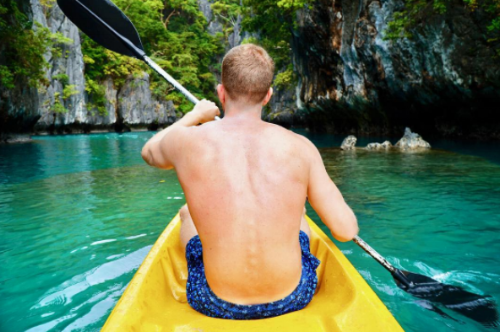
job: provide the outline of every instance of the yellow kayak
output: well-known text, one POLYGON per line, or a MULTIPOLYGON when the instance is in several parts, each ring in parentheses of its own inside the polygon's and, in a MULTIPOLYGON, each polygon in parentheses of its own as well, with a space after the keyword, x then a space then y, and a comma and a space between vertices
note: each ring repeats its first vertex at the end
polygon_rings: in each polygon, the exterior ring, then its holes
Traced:
POLYGON ((166 228, 147 256, 104 325, 102 332, 145 331, 264 331, 354 331, 358 332, 379 331, 403 331, 398 323, 378 297, 336 246, 314 222, 307 218, 312 231, 311 240, 311 252, 320 259, 321 263, 317 270, 319 280, 315 296, 305 309, 268 319, 241 321, 209 318, 193 310, 187 302, 186 295, 187 265, 179 238, 180 218, 178 214, 166 228))

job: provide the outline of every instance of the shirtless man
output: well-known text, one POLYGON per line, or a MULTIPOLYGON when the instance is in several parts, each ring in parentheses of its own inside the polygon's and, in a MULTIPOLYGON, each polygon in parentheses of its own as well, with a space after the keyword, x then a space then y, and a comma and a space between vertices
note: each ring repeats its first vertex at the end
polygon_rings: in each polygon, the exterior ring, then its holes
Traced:
POLYGON ((309 140, 288 130, 261 120, 261 110, 271 99, 274 63, 265 50, 250 43, 231 49, 222 62, 222 84, 217 87, 218 96, 225 111, 222 121, 212 121, 220 112, 215 103, 205 100, 200 102, 178 122, 157 134, 147 142, 142 151, 142 156, 149 165, 164 169, 175 168, 188 204, 181 209, 181 240, 186 246, 189 273, 187 289, 188 301, 193 308, 209 316, 236 319, 250 319, 274 316, 301 309, 312 299, 317 282, 315 270, 320 262, 309 253, 309 228, 303 216, 306 198, 338 241, 350 241, 358 232, 357 220, 326 171, 319 152, 309 140))

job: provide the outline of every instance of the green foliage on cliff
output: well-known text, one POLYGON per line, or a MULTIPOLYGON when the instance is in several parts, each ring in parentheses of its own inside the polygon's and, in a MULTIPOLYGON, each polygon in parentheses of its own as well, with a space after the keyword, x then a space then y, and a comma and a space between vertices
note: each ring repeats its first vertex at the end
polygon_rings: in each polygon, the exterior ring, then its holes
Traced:
MULTIPOLYGON (((206 20, 198 8, 198 4, 196 0, 183 1, 179 0, 164 1, 156 0, 143 1, 131 0, 115 0, 115 4, 124 11, 136 27, 148 55, 196 96, 202 98, 214 98, 215 76, 209 72, 209 67, 213 60, 214 56, 222 51, 221 45, 217 38, 210 36, 206 30, 206 20)), ((82 50, 84 54, 85 74, 87 82, 87 91, 93 93, 93 99, 102 99, 102 92, 96 87, 95 82, 100 82, 107 76, 111 76, 118 88, 124 84, 127 77, 131 74, 137 74, 143 71, 150 73, 151 89, 156 98, 173 101, 176 108, 185 113, 192 109, 192 105, 161 78, 144 64, 138 60, 119 55, 103 48, 84 35, 82 42, 82 50)))
POLYGON ((296 78, 293 70, 293 66, 290 64, 286 69, 286 70, 280 72, 275 76, 274 83, 275 87, 282 89, 284 89, 288 88, 292 86, 296 83, 296 78))
POLYGON ((243 23, 244 30, 257 33, 260 38, 250 40, 261 45, 268 51, 275 61, 278 70, 283 70, 290 62, 292 52, 291 48, 292 30, 296 24, 295 14, 297 10, 302 8, 311 2, 311 0, 282 0, 278 1, 272 0, 244 0, 245 16, 243 23))
POLYGON ((282 0, 278 1, 270 0, 243 0, 244 13, 243 30, 258 34, 259 38, 249 38, 246 42, 252 42, 260 45, 264 47, 275 61, 277 73, 274 83, 275 87, 282 89, 292 88, 296 81, 296 76, 291 65, 292 50, 291 48, 292 32, 296 24, 296 11, 305 7, 312 3, 312 0, 282 0))
POLYGON ((98 114, 103 115, 107 115, 107 111, 105 107, 106 106, 106 102, 105 87, 94 80, 87 78, 85 84, 85 91, 91 96, 91 100, 87 104, 87 109, 92 111, 96 110, 98 114))
POLYGON ((231 0, 219 0, 214 2, 211 6, 214 15, 216 15, 223 26, 223 35, 224 39, 227 39, 229 35, 234 31, 234 27, 237 21, 239 15, 243 14, 243 7, 241 6, 239 1, 231 0))
POLYGON ((5 87, 10 89, 14 88, 17 82, 26 84, 30 86, 49 85, 45 75, 45 70, 50 66, 43 56, 49 51, 52 52, 52 56, 61 56, 60 44, 69 44, 73 42, 72 40, 64 37, 59 33, 51 33, 49 29, 41 26, 38 22, 30 21, 28 17, 20 10, 18 2, 13 0, 5 0, 0 5, 0 49, 1 53, 0 62, 0 84, 5 87))
MULTIPOLYGON (((69 110, 64 106, 64 102, 66 102, 70 97, 80 93, 77 89, 76 85, 69 84, 69 77, 65 74, 59 74, 52 77, 52 78, 59 81, 63 87, 63 91, 62 94, 58 92, 54 92, 54 102, 50 106, 50 110, 56 113, 65 113, 69 110)), ((47 99, 47 103, 51 104, 50 103, 47 99)))
MULTIPOLYGON (((219 0, 212 2, 212 12, 223 26, 223 33, 212 37, 208 32, 206 19, 199 9, 197 0, 146 0, 114 0, 115 4, 122 9, 135 25, 143 42, 147 54, 196 96, 200 98, 215 99, 214 88, 216 81, 213 71, 220 71, 220 64, 215 63, 217 56, 222 55, 225 42, 233 30, 240 14, 244 17, 243 28, 259 38, 249 38, 245 42, 254 42, 266 48, 274 59, 277 67, 276 86, 282 88, 292 85, 296 79, 290 66, 291 50, 291 31, 294 25, 296 10, 306 5, 310 0, 259 1, 255 0, 219 0)), ((50 65, 43 56, 49 54, 52 58, 66 56, 61 45, 74 42, 59 33, 51 33, 49 29, 29 19, 19 7, 21 2, 13 0, 4 0, 0 5, 0 85, 13 89, 17 83, 40 86, 49 84, 45 74, 50 65)), ((155 98, 166 100, 172 100, 177 109, 185 113, 193 107, 187 100, 141 61, 120 55, 101 47, 85 35, 81 33, 81 43, 85 67, 86 90, 90 96, 89 108, 105 114, 106 97, 102 82, 107 76, 112 78, 117 89, 124 85, 128 76, 146 72, 150 73, 150 88, 155 98)), ((52 77, 60 82, 65 90, 55 98, 54 111, 65 112, 64 103, 74 92, 65 73, 52 77)), ((39 0, 47 17, 55 5, 55 0, 39 0)))
POLYGON ((459 4, 465 7, 472 12, 477 11, 482 11, 487 19, 484 23, 487 33, 486 39, 490 42, 496 42, 500 41, 500 0, 404 0, 404 7, 401 11, 395 12, 392 19, 388 24, 384 39, 412 38, 411 29, 418 24, 423 23, 431 15, 440 15, 444 14, 448 11, 450 6, 459 4))

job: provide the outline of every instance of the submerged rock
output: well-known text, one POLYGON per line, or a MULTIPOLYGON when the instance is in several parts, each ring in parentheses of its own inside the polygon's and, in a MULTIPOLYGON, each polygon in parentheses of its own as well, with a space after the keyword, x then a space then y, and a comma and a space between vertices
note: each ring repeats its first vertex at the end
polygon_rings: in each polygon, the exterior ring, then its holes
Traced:
POLYGON ((356 145, 357 139, 354 135, 348 135, 343 141, 341 145, 341 149, 344 150, 354 150, 356 145))
POLYGON ((410 128, 407 127, 405 130, 404 136, 396 143, 395 147, 400 149, 403 150, 409 150, 423 148, 427 148, 425 149, 431 148, 430 144, 424 140, 422 138, 419 134, 411 132, 410 128))

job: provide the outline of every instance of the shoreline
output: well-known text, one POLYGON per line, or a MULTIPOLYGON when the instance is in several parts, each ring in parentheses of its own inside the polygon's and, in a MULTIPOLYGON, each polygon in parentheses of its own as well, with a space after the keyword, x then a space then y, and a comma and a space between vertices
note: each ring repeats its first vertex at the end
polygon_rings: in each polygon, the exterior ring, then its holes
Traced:
MULTIPOLYGON (((0 133, 0 144, 15 144, 28 143, 33 141, 32 136, 59 136, 82 135, 113 133, 144 132, 151 131, 156 132, 168 127, 160 127, 156 130, 151 130, 146 127, 130 128, 126 130, 119 131, 111 129, 106 129, 98 128, 87 131, 79 130, 73 130, 70 132, 37 131, 29 133, 0 133)), ((349 131, 325 130, 315 130, 306 126, 290 126, 286 128, 295 131, 305 131, 311 134, 326 134, 338 136, 343 136, 354 135, 361 138, 399 139, 401 136, 394 133, 387 133, 370 131, 366 132, 362 131, 358 132, 350 130, 349 131)), ((456 136, 452 135, 440 135, 436 133, 428 133, 424 136, 429 140, 447 140, 461 142, 500 142, 500 136, 495 135, 491 136, 460 135, 456 136)))

